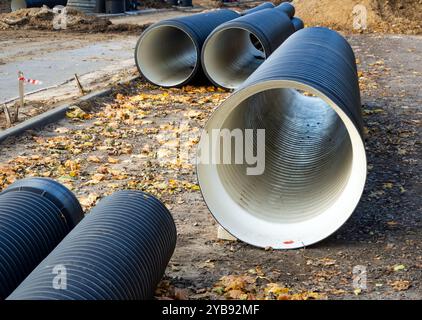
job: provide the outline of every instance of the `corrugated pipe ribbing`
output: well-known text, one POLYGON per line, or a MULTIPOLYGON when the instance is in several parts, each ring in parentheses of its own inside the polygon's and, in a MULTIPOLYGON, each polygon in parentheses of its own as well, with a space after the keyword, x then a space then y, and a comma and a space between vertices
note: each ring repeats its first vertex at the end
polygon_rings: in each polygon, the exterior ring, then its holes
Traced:
POLYGON ((215 85, 230 89, 235 89, 245 81, 263 62, 267 58, 291 35, 296 31, 294 26, 291 20, 284 11, 273 9, 265 9, 254 13, 240 17, 225 23, 215 29, 205 41, 202 51, 202 65, 206 75, 215 85))
POLYGON ((53 180, 42 178, 28 178, 16 182, 0 194, 0 299, 5 299, 51 251, 83 217, 83 212, 78 201, 68 189, 53 180))
POLYGON ((182 86, 196 79, 203 77, 202 67, 200 61, 202 46, 208 35, 218 26, 223 23, 241 16, 239 14, 230 10, 222 9, 209 12, 180 17, 161 21, 151 26, 143 32, 136 46, 135 53, 135 61, 139 71, 147 81, 153 84, 164 87, 175 87, 182 86))
POLYGON ((299 18, 295 17, 294 16, 291 20, 294 27, 296 31, 297 31, 304 28, 304 24, 302 20, 299 18))
MULTIPOLYGON (((206 125, 204 133, 211 134, 212 130, 265 129, 265 142, 261 149, 253 137, 245 136, 245 148, 256 148, 261 171, 254 175, 247 175, 248 164, 227 164, 199 162, 197 168, 198 179, 205 201, 217 221, 228 231, 239 239, 259 247, 296 248, 310 245, 329 236, 345 223, 359 202, 366 180, 366 158, 362 130, 361 104, 355 56, 349 43, 337 32, 324 28, 305 28, 292 35, 227 99, 215 111, 206 125)), ((199 156, 207 150, 206 139, 201 139, 199 146, 199 156)))
POLYGON ((123 300, 146 299, 152 298, 156 287, 162 277, 175 248, 176 240, 176 228, 171 215, 164 205, 158 200, 152 196, 139 191, 120 191, 100 201, 84 219, 23 282, 7 299, 12 300, 123 300), (59 289, 53 287, 54 280, 57 275, 52 272, 53 268, 58 266, 65 271, 66 279, 66 287, 59 289))
POLYGON ((249 14, 254 13, 261 10, 266 9, 270 9, 276 7, 270 2, 265 2, 257 6, 250 9, 245 10, 240 14, 243 16, 249 14))
POLYGON ((291 4, 287 2, 284 2, 282 3, 276 7, 274 8, 277 10, 283 11, 284 12, 291 18, 293 18, 295 14, 295 7, 291 4))

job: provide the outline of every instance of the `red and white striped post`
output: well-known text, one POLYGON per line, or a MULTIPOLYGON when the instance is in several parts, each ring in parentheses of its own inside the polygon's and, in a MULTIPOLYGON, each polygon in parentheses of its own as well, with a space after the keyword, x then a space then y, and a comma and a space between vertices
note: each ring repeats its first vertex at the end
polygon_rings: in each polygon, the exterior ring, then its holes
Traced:
POLYGON ((16 108, 16 110, 14 116, 14 122, 17 122, 18 120, 19 112, 19 108, 23 108, 24 106, 24 81, 23 72, 19 71, 18 73, 19 89, 19 97, 20 101, 16 108))
POLYGON ((18 120, 19 113, 19 109, 24 107, 24 84, 27 83, 34 85, 39 85, 43 83, 41 81, 27 78, 25 78, 23 72, 19 70, 18 74, 19 94, 19 103, 16 108, 16 111, 14 115, 14 122, 17 122, 18 120))

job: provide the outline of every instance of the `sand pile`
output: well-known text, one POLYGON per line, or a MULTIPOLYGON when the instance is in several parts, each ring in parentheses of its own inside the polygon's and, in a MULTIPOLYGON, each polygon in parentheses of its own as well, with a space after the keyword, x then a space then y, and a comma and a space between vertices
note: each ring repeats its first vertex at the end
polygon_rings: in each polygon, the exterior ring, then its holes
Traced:
MULTIPOLYGON (((23 9, 10 13, 0 14, 0 30, 26 29, 39 30, 55 30, 53 24, 55 13, 46 7, 41 8, 33 8, 23 9)), ((60 32, 66 31, 77 32, 134 32, 139 33, 147 27, 146 25, 140 25, 122 24, 114 25, 107 19, 87 15, 77 10, 68 8, 66 16, 67 17, 65 30, 60 30, 60 32)))
MULTIPOLYGON (((297 16, 301 17, 307 26, 323 26, 342 31, 357 32, 376 32, 393 33, 416 34, 422 34, 422 0, 294 0, 292 3, 296 6, 297 16), (355 8, 356 5, 362 5, 366 8, 367 20, 367 30, 359 30, 354 28, 354 7, 355 9, 355 15, 359 14, 359 7, 355 8)), ((283 2, 277 0, 273 2, 283 2)))

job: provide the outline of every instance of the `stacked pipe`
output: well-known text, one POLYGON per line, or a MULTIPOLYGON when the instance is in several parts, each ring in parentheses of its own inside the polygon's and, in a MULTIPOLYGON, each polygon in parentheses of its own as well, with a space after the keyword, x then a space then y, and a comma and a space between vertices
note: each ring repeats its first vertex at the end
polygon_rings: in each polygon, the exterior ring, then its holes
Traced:
POLYGON ((295 11, 294 7, 289 3, 284 3, 274 8, 265 6, 265 8, 257 11, 248 11, 241 17, 225 23, 216 28, 205 41, 202 52, 202 66, 209 80, 214 84, 221 87, 229 89, 235 89, 245 81, 258 67, 267 58, 291 35, 296 31, 303 28, 303 22, 299 19, 294 17, 295 11))
POLYGON ((145 193, 138 191, 120 191, 100 201, 84 219, 21 284, 7 299, 12 300, 121 300, 144 299, 152 298, 156 287, 163 275, 175 247, 176 239, 176 228, 171 215, 164 205, 157 199, 145 193), (58 265, 61 269, 61 275, 66 276, 60 283, 57 278, 58 274, 53 272, 58 265))
POLYGON ((203 74, 200 59, 202 47, 205 40, 214 29, 221 24, 240 16, 238 13, 230 10, 222 9, 193 15, 164 20, 153 25, 143 32, 136 46, 135 53, 135 61, 139 71, 147 81, 153 84, 165 87, 181 86, 195 79, 201 78, 203 74))
POLYGON ((0 194, 0 299, 5 299, 25 278, 54 248, 83 217, 82 208, 73 194, 62 185, 52 180, 43 178, 29 178, 15 182, 0 194))
POLYGON ((139 71, 148 82, 164 87, 173 87, 182 86, 198 78, 203 78, 204 73, 212 83, 225 88, 235 88, 241 83, 287 38, 296 31, 303 28, 303 22, 299 19, 294 17, 294 7, 288 3, 283 3, 275 8, 272 3, 266 2, 254 8, 244 11, 241 15, 231 10, 219 10, 161 21, 153 25, 142 34, 136 46, 135 59, 139 71))
POLYGON ((243 16, 249 14, 265 9, 270 9, 275 7, 273 3, 269 2, 265 2, 257 6, 250 9, 245 10, 240 14, 243 16))
MULTIPOLYGON (((248 164, 226 164, 219 162, 198 162, 197 173, 203 196, 212 214, 223 227, 238 239, 256 246, 287 249, 306 246, 322 240, 337 230, 351 215, 360 199, 366 181, 366 158, 362 132, 361 106, 355 57, 352 49, 345 39, 334 31, 324 28, 305 28, 293 34, 225 101, 216 110, 206 124, 203 137, 210 137, 213 130, 254 129, 265 129, 264 169, 262 174, 247 175, 248 164)), ((199 146, 199 156, 204 153, 218 154, 217 144, 209 146, 206 138, 201 138, 199 146)), ((245 148, 257 149, 257 141, 245 135, 245 148)))

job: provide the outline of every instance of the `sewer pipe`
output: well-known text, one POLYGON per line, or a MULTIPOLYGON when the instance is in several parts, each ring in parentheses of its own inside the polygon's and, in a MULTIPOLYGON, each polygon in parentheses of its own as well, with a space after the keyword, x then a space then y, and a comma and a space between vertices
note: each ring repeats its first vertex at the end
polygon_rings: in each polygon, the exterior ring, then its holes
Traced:
POLYGON ((12 300, 136 300, 153 298, 154 292, 165 271, 176 245, 176 228, 172 217, 165 205, 151 195, 138 191, 119 191, 100 201, 83 220, 22 283, 7 299, 12 300), (60 287, 65 281, 66 287, 60 287), (57 283, 56 289, 51 283, 57 283), (59 273, 63 278, 58 278, 59 273))
POLYGON ((196 79, 203 78, 203 74, 200 60, 201 56, 202 45, 209 34, 218 26, 223 23, 241 16, 239 14, 231 10, 222 9, 213 11, 175 18, 161 21, 149 27, 142 34, 137 43, 135 51, 135 61, 139 71, 148 82, 163 87, 180 87, 196 79))
POLYGON ((29 274, 57 245, 67 234, 83 217, 82 208, 72 192, 62 185, 52 180, 44 178, 28 178, 16 181, 0 194, 0 299, 5 299, 29 274))
MULTIPOLYGON (((227 99, 214 112, 207 123, 199 144, 197 174, 205 202, 219 224, 235 237, 252 245, 280 249, 298 248, 310 245, 324 239, 341 227, 350 216, 359 202, 365 184, 367 167, 363 135, 360 94, 354 53, 347 41, 337 32, 324 28, 305 28, 292 35, 227 99), (233 133, 235 128, 244 132, 244 156, 248 154, 257 156, 256 161, 246 161, 223 163, 218 155, 221 150, 221 144, 209 143, 211 134, 223 130, 233 133), (259 143, 257 129, 265 129, 265 142, 259 143), (253 129, 255 136, 247 135, 245 129, 253 129), (209 161, 209 154, 214 155, 216 160, 209 161)), ((234 152, 233 145, 226 142, 224 150, 234 152)))
POLYGON ((218 86, 229 89, 234 89, 241 85, 279 46, 282 43, 292 34, 296 31, 291 19, 282 10, 270 9, 265 9, 254 13, 240 17, 225 23, 215 29, 205 41, 202 51, 202 65, 206 75, 212 83, 218 86))

